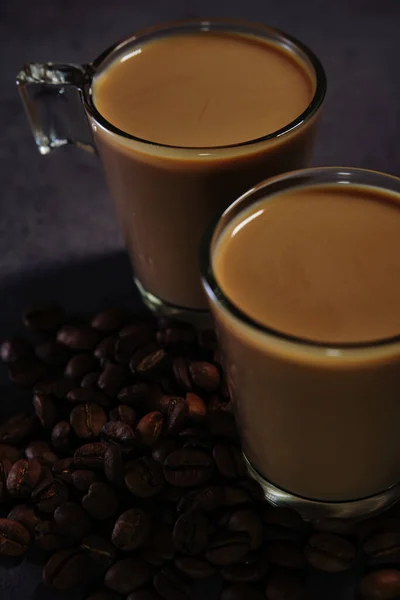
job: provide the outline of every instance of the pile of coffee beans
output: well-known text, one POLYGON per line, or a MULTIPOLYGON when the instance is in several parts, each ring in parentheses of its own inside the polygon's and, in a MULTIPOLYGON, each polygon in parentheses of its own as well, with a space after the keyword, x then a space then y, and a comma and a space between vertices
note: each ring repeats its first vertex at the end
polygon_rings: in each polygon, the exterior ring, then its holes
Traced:
POLYGON ((400 598, 400 511, 396 509, 361 524, 331 520, 308 525, 292 510, 266 505, 259 485, 247 476, 214 333, 163 319, 135 318, 125 309, 110 307, 88 320, 67 317, 60 306, 51 305, 27 311, 22 317, 33 342, 17 336, 1 344, 1 359, 7 364, 10 381, 26 388, 31 396, 32 410, 16 414, 0 424, 0 507, 5 518, 0 518, 0 555, 8 560, 33 552, 44 557, 43 581, 55 590, 86 589, 86 600, 191 600, 195 581, 211 579, 222 600, 307 600, 306 578, 312 568, 334 574, 354 568, 359 547, 366 567, 358 591, 361 599, 400 598))

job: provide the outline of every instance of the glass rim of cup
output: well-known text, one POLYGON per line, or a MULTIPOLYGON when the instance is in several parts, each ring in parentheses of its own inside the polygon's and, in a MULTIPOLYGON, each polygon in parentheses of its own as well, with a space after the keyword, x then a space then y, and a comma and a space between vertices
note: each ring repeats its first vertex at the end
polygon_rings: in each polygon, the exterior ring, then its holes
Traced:
POLYGON ((276 28, 261 24, 239 19, 219 18, 193 18, 173 21, 140 30, 136 33, 126 37, 109 47, 90 63, 85 65, 86 71, 85 81, 81 88, 84 105, 89 115, 103 128, 123 138, 158 148, 167 148, 190 151, 213 151, 248 147, 281 137, 299 128, 317 113, 323 102, 327 88, 327 78, 322 64, 315 54, 304 44, 292 36, 276 28), (98 73, 112 63, 115 57, 126 52, 130 45, 135 45, 165 36, 188 32, 202 31, 207 32, 212 30, 236 33, 246 33, 278 43, 301 58, 305 64, 307 60, 314 71, 316 84, 313 97, 305 110, 287 125, 274 132, 246 141, 228 145, 212 146, 179 146, 150 141, 127 133, 113 125, 97 110, 93 96, 92 81, 98 73))
POLYGON ((328 166, 330 167, 315 167, 291 171, 268 179, 261 182, 246 192, 233 202, 225 211, 213 220, 202 239, 200 250, 200 270, 203 287, 209 299, 220 306, 237 320, 248 326, 253 330, 266 334, 273 338, 312 349, 323 350, 333 357, 340 356, 347 351, 384 347, 400 344, 400 333, 389 337, 359 342, 340 343, 325 341, 320 341, 288 334, 267 326, 252 318, 234 304, 232 300, 225 295, 218 283, 212 267, 212 257, 214 245, 227 224, 244 210, 269 196, 274 196, 291 188, 301 188, 327 184, 341 185, 346 184, 352 184, 376 188, 399 196, 400 202, 400 178, 393 175, 373 170, 353 167, 328 166))

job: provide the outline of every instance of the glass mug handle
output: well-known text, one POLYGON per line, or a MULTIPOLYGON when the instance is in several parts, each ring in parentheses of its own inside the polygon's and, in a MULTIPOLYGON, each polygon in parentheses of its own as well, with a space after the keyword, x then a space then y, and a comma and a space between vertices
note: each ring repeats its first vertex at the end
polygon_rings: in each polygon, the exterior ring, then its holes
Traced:
POLYGON ((29 63, 18 73, 16 83, 26 112, 28 117, 36 144, 41 154, 46 155, 52 150, 71 143, 90 152, 96 152, 91 132, 84 108, 82 99, 83 87, 92 80, 93 70, 91 65, 58 64, 48 63, 29 63))

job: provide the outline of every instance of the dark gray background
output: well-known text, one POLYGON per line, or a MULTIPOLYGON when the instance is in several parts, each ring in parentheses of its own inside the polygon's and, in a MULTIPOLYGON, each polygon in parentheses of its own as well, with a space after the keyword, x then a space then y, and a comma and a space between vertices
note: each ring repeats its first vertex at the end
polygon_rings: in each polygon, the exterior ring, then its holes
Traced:
MULTIPOLYGON (((287 31, 309 45, 322 60, 328 76, 328 92, 314 159, 314 165, 331 164, 372 168, 400 176, 400 78, 398 37, 400 28, 400 0, 43 0, 3 0, 0 7, 1 78, 0 149, 0 338, 16 328, 18 311, 29 302, 50 296, 62 300, 72 310, 89 309, 121 298, 134 303, 137 299, 131 285, 129 264, 123 251, 123 244, 97 159, 73 148, 65 148, 44 159, 37 153, 15 88, 15 75, 25 61, 87 62, 112 43, 139 28, 178 17, 203 16, 225 16, 246 18, 264 22, 287 31)), ((3 600, 42 599, 55 596, 36 587, 39 578, 38 567, 26 565, 0 571, 0 596, 3 600)), ((310 598, 350 600, 353 596, 352 586, 343 586, 340 578, 318 578, 310 598)), ((3 386, 1 399, 4 405, 8 390, 3 386)))

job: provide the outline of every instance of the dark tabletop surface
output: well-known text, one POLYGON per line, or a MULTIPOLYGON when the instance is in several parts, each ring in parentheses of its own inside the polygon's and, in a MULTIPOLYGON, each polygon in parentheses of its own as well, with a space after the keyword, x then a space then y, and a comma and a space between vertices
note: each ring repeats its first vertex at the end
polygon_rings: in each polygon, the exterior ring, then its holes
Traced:
MULTIPOLYGON (((116 301, 138 302, 131 280, 131 272, 97 158, 69 146, 43 159, 36 151, 15 87, 15 75, 25 61, 87 62, 113 42, 139 28, 174 18, 197 16, 229 16, 261 21, 285 30, 309 45, 323 62, 328 76, 328 93, 315 151, 314 164, 356 166, 385 171, 400 177, 400 53, 398 43, 400 24, 400 4, 399 0, 253 0, 3 0, 0 6, 1 87, 0 93, 0 334, 2 338, 17 328, 20 309, 28 303, 50 297, 61 300, 71 311, 87 310, 116 301)), ((59 597, 39 585, 40 569, 31 563, 0 570, 0 600, 51 600, 59 597)), ((354 594, 350 579, 315 576, 310 598, 350 600, 354 594)), ((2 385, 2 411, 7 411, 8 388, 2 385)), ((199 597, 212 596, 200 590, 199 597)))

